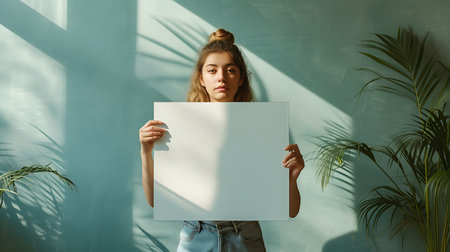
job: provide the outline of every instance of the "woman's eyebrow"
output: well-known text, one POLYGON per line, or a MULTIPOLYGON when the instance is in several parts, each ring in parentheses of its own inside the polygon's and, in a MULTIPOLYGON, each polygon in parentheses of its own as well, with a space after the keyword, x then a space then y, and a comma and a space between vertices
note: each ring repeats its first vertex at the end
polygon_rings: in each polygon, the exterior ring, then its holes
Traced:
MULTIPOLYGON (((236 66, 236 64, 234 63, 229 63, 225 65, 225 67, 230 66, 236 66)), ((208 64, 204 66, 206 67, 211 66, 216 67, 219 65, 215 64, 208 64)))

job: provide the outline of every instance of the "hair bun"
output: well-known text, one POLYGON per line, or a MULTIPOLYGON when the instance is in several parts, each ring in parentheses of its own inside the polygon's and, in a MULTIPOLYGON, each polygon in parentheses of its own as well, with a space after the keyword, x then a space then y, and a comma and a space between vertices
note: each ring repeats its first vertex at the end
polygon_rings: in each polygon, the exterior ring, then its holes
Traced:
POLYGON ((212 33, 209 38, 209 43, 216 41, 224 41, 233 44, 234 42, 234 37, 232 33, 225 30, 221 28, 220 27, 217 31, 212 33))

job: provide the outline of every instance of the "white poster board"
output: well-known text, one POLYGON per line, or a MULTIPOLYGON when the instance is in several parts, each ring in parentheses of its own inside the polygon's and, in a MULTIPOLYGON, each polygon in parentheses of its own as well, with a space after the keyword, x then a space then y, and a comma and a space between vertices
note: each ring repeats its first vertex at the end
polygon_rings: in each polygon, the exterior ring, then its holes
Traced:
POLYGON ((289 138, 288 103, 216 103, 154 102, 154 118, 165 123, 162 127, 167 129, 166 135, 155 143, 154 154, 154 219, 162 220, 288 220, 288 193, 288 169, 282 166, 281 162, 287 153, 284 149, 288 144, 289 138))

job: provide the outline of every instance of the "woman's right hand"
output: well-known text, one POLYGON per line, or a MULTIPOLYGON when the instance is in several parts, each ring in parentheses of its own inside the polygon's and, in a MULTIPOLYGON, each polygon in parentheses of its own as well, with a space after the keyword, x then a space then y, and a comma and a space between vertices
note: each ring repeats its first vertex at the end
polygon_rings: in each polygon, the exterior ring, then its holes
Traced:
POLYGON ((147 152, 152 150, 154 146, 154 142, 159 139, 163 136, 166 130, 159 127, 156 125, 160 125, 164 124, 163 122, 156 120, 150 120, 144 125, 139 129, 139 137, 142 151, 147 152))

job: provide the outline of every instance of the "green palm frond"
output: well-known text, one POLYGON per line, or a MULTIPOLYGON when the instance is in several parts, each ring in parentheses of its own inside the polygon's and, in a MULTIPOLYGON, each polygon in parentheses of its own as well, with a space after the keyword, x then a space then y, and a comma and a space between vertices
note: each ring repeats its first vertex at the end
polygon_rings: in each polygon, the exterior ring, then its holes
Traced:
POLYGON ((52 174, 56 176, 72 190, 76 190, 77 188, 75 184, 68 178, 62 175, 57 171, 51 168, 49 164, 44 166, 42 165, 35 165, 22 167, 21 169, 15 170, 10 170, 0 175, 0 209, 3 204, 4 198, 6 192, 13 193, 17 193, 16 182, 22 182, 25 180, 31 182, 33 181, 25 176, 32 174, 41 173, 48 173, 52 174))
POLYGON ((432 251, 445 251, 446 248, 450 239, 449 227, 450 223, 450 171, 437 171, 430 179, 425 188, 425 194, 427 202, 426 207, 427 224, 430 228, 426 231, 427 239, 427 245, 428 243, 432 251))
POLYGON ((376 195, 369 199, 365 200, 359 204, 356 211, 358 220, 362 223, 368 233, 375 229, 383 215, 388 215, 390 212, 390 225, 392 228, 392 235, 395 236, 401 231, 406 229, 406 227, 414 223, 419 223, 419 221, 414 213, 417 209, 423 208, 423 203, 419 201, 418 203, 415 195, 390 186, 380 186, 375 188, 372 192, 376 195))
MULTIPOLYGON (((348 160, 357 156, 363 155, 370 159, 376 166, 396 188, 401 189, 398 184, 389 173, 378 161, 375 155, 378 153, 392 158, 396 157, 395 152, 388 147, 383 147, 379 148, 367 145, 366 143, 354 141, 353 140, 341 138, 334 135, 327 136, 324 136, 319 138, 320 143, 318 145, 317 158, 314 160, 317 167, 317 176, 321 178, 322 190, 328 185, 334 171, 348 165, 348 160)), ((396 160, 390 160, 395 163, 399 163, 398 157, 396 160)))
POLYGON ((431 165, 436 159, 440 161, 436 163, 437 169, 450 170, 450 152, 449 148, 450 138, 450 116, 444 114, 443 110, 437 109, 435 110, 426 110, 423 118, 416 117, 415 124, 412 128, 406 130, 394 138, 393 142, 399 149, 404 151, 407 150, 414 154, 415 161, 410 165, 415 165, 421 167, 421 162, 425 165, 431 165))
POLYGON ((406 97, 415 103, 417 107, 419 116, 421 116, 423 108, 428 105, 433 108, 437 108, 447 102, 450 96, 449 85, 449 71, 444 65, 439 63, 433 55, 429 55, 426 51, 426 44, 428 33, 421 41, 411 28, 407 29, 399 28, 398 30, 397 37, 383 34, 374 34, 379 40, 365 40, 363 46, 368 49, 377 52, 373 53, 362 51, 360 53, 366 56, 389 71, 390 75, 382 74, 378 71, 367 68, 358 68, 358 70, 368 71, 376 76, 367 82, 362 88, 358 95, 360 95, 370 86, 376 85, 375 89, 386 91, 395 94, 406 97))
POLYGON ((429 194, 430 199, 437 203, 439 203, 438 201, 450 207, 450 171, 438 171, 431 177, 425 188, 425 192, 428 196, 429 194))
POLYGON ((348 160, 349 160, 362 153, 369 158, 375 163, 377 162, 373 152, 377 150, 367 145, 366 144, 351 140, 349 135, 343 127, 336 123, 328 122, 327 134, 318 138, 319 142, 318 144, 319 148, 317 155, 319 157, 315 161, 318 168, 317 172, 317 176, 321 178, 322 190, 328 185, 331 177, 335 170, 350 166, 348 160))

